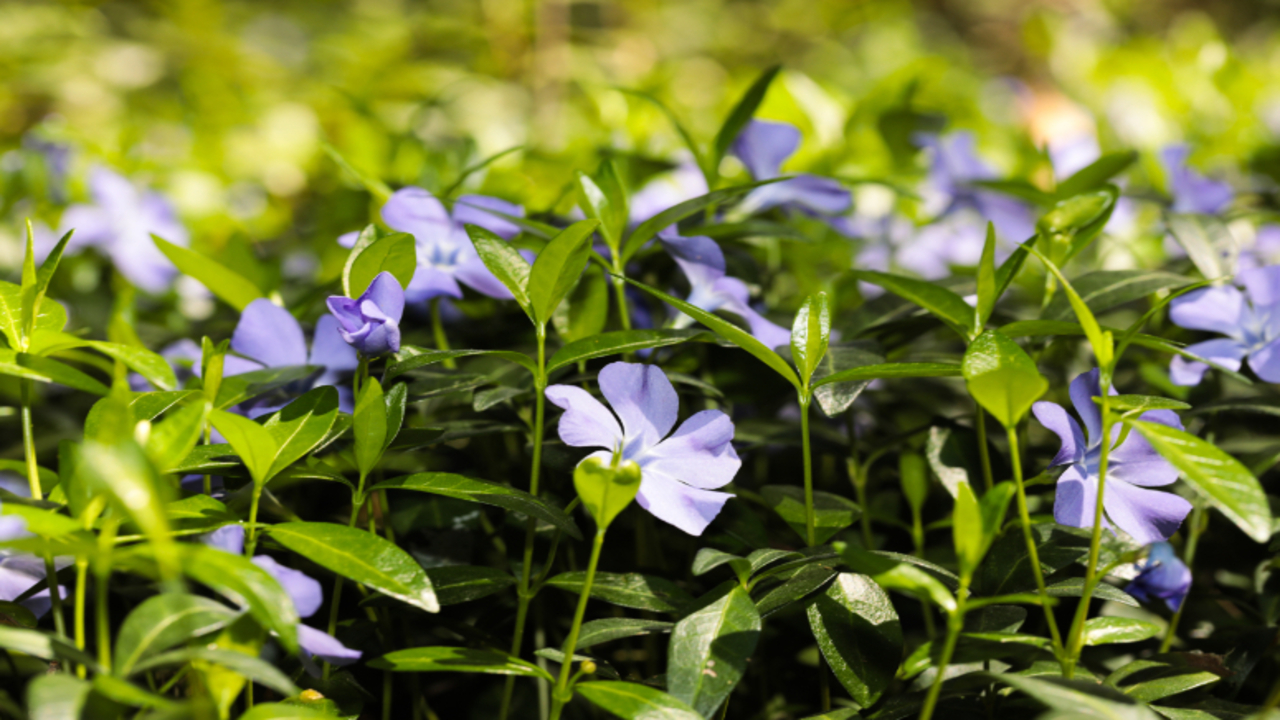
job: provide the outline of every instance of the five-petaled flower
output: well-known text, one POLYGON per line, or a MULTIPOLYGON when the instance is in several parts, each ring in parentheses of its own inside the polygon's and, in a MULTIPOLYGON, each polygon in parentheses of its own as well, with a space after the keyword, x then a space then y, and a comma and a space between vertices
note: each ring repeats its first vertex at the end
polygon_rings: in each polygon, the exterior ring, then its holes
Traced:
POLYGON ((328 308, 339 323, 339 333, 346 342, 365 356, 372 357, 398 352, 400 348, 400 333, 399 324, 404 310, 405 294, 398 280, 390 273, 385 271, 378 274, 359 298, 353 299, 341 296, 330 296, 327 301, 328 308))
POLYGON ((1176 555, 1172 546, 1165 541, 1151 545, 1145 563, 1138 565, 1139 574, 1124 590, 1139 601, 1146 602, 1157 600, 1163 600, 1171 611, 1178 611, 1189 591, 1192 583, 1191 571, 1176 555))
MULTIPOLYGON (((1234 278, 1244 289, 1243 294, 1237 287, 1229 285, 1201 288, 1175 298, 1170 305, 1169 317, 1174 324, 1190 329, 1217 332, 1227 336, 1190 345, 1186 351, 1234 371, 1247 359, 1252 370, 1266 382, 1280 382, 1280 265, 1243 270, 1234 278)), ((1206 363, 1174 357, 1170 369, 1171 380, 1178 385, 1197 385, 1208 368, 1206 363)))
MULTIPOLYGON (((1137 431, 1130 432, 1122 444, 1114 445, 1123 430, 1119 424, 1114 426, 1103 497, 1105 526, 1117 526, 1142 545, 1167 540, 1179 527, 1192 507, 1188 501, 1172 493, 1149 489, 1172 484, 1180 474, 1137 431)), ((1100 396, 1099 370, 1095 369, 1077 377, 1071 382, 1069 392, 1074 406, 1084 424, 1084 431, 1060 404, 1045 401, 1034 403, 1033 412, 1041 424, 1058 435, 1063 445, 1050 464, 1067 467, 1058 480, 1054 509, 1055 520, 1060 524, 1082 528, 1093 528, 1097 501, 1102 433, 1101 411, 1092 398, 1100 396)), ((1182 429, 1181 422, 1171 410, 1154 410, 1143 414, 1140 419, 1182 429)))
POLYGON ((610 461, 617 452, 621 461, 633 461, 641 467, 642 479, 637 498, 640 505, 658 518, 690 534, 700 536, 732 495, 714 490, 730 483, 742 464, 731 443, 735 429, 729 417, 721 411, 703 410, 689 417, 668 437, 677 420, 679 399, 670 381, 657 366, 616 362, 600 370, 599 386, 613 413, 584 389, 566 385, 552 385, 545 390, 547 399, 565 411, 559 422, 559 437, 572 447, 596 447, 604 449, 588 455, 610 461))
MULTIPOLYGON (((807 214, 830 218, 847 213, 852 207, 852 196, 849 190, 838 181, 810 174, 798 174, 791 178, 759 187, 751 191, 743 201, 739 209, 746 214, 760 212, 773 207, 794 208, 807 214)), ((800 148, 801 132, 789 124, 756 120, 752 120, 737 137, 732 146, 732 152, 747 168, 756 181, 776 178, 781 175, 781 165, 800 148)))

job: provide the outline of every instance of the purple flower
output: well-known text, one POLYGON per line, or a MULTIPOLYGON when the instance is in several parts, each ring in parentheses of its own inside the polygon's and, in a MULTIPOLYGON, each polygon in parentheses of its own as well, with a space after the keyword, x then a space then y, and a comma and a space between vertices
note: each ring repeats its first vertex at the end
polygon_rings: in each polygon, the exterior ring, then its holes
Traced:
POLYGON ((559 436, 568 446, 604 448, 590 456, 610 460, 616 451, 623 461, 635 461, 642 469, 642 479, 637 498, 640 505, 658 518, 690 534, 699 536, 718 514, 732 494, 713 491, 731 482, 742 463, 731 444, 735 426, 725 413, 708 409, 694 414, 669 436, 678 416, 678 396, 664 373, 656 366, 616 362, 604 367, 599 374, 600 390, 613 409, 613 413, 586 391, 576 386, 556 385, 546 388, 546 398, 566 411, 559 420, 559 436))
POLYGON ((707 194, 709 190, 704 176, 700 168, 692 161, 684 161, 671 171, 657 175, 648 182, 630 198, 629 209, 629 219, 632 224, 638 224, 682 202, 707 194))
POLYGON ((921 189, 926 213, 942 217, 956 213, 963 219, 946 230, 950 243, 962 245, 964 249, 951 249, 953 255, 979 257, 985 238, 987 221, 994 223, 1001 245, 998 249, 998 262, 1011 252, 1014 246, 1035 234, 1033 215, 1027 205, 1011 197, 974 186, 975 181, 997 179, 997 172, 981 160, 976 153, 974 136, 968 132, 955 132, 944 137, 926 134, 916 135, 916 141, 932 155, 928 178, 921 189))
POLYGON ((370 357, 398 352, 400 348, 400 330, 398 325, 404 310, 405 294, 398 280, 390 273, 385 271, 378 274, 359 298, 355 300, 341 296, 328 297, 327 304, 333 316, 338 319, 340 336, 358 352, 370 357))
POLYGON ((1164 148, 1160 154, 1160 160, 1168 177, 1168 189, 1173 199, 1172 211, 1182 213, 1218 214, 1224 210, 1234 199, 1234 193, 1229 183, 1211 179, 1193 170, 1186 164, 1191 151, 1186 145, 1171 145, 1164 148))
MULTIPOLYGON (((259 555, 252 558, 253 563, 270 574, 289 595, 301 619, 311 617, 320 609, 323 601, 323 592, 319 582, 304 573, 282 565, 269 556, 259 555)), ((299 644, 301 648, 303 665, 314 678, 321 675, 319 668, 311 661, 313 655, 332 665, 343 666, 356 662, 362 655, 361 651, 349 649, 331 635, 300 623, 297 627, 299 644)), ((227 525, 200 537, 201 542, 211 547, 237 555, 243 554, 244 544, 244 528, 240 525, 227 525)))
MULTIPOLYGON (((1268 382, 1280 382, 1280 264, 1243 271, 1237 274, 1235 280, 1244 287, 1244 292, 1232 285, 1202 288, 1173 299, 1168 316, 1172 322, 1184 328, 1216 332, 1228 336, 1191 345, 1185 350, 1232 370, 1238 370, 1246 357, 1257 376, 1268 382)), ((1197 385, 1209 367, 1204 363, 1187 360, 1179 356, 1171 362, 1170 373, 1172 382, 1179 385, 1197 385)))
POLYGON ((1192 577, 1190 570, 1176 555, 1172 546, 1165 541, 1151 545, 1145 563, 1138 566, 1139 574, 1124 590, 1141 602, 1150 602, 1163 599, 1170 610, 1176 612, 1181 606, 1191 587, 1192 577))
MULTIPOLYGON (((521 207, 496 198, 479 195, 462 195, 455 202, 451 215, 440 200, 422 188, 408 187, 395 191, 380 211, 384 221, 391 229, 414 235, 418 268, 404 296, 411 303, 424 302, 440 296, 462 298, 460 282, 483 294, 500 299, 512 299, 510 292, 484 265, 465 230, 464 224, 478 225, 506 239, 514 237, 520 230, 516 225, 487 211, 492 210, 506 215, 522 217, 524 212, 521 207)), ((346 247, 353 247, 357 233, 348 233, 338 239, 346 247)))
MULTIPOLYGON (((850 191, 837 181, 809 174, 799 174, 792 178, 760 187, 750 192, 740 206, 740 211, 751 214, 775 207, 793 208, 811 215, 822 216, 837 216, 845 213, 852 208, 852 197, 850 191)), ((801 138, 801 132, 790 124, 752 120, 737 137, 732 146, 732 153, 741 160, 756 181, 780 177, 782 163, 797 151, 801 138)))
MULTIPOLYGON (((686 237, 664 230, 659 236, 660 241, 679 266, 690 283, 691 289, 686 301, 708 312, 724 310, 739 316, 748 324, 753 335, 771 349, 790 344, 790 331, 771 322, 750 307, 748 288, 742 280, 727 276, 725 258, 719 246, 709 238, 700 236, 686 237)), ((693 320, 682 313, 676 320, 676 327, 688 326, 693 320)))
POLYGON ((188 242, 187 230, 178 222, 174 209, 164 197, 154 192, 139 192, 128 179, 100 165, 91 171, 89 181, 93 203, 73 205, 63 214, 59 236, 72 229, 76 230, 67 250, 95 245, 109 255, 117 268, 134 285, 148 292, 159 293, 165 291, 177 273, 176 269, 154 244, 150 236, 154 234, 176 245, 185 246, 188 242))
MULTIPOLYGON (((1148 489, 1173 484, 1179 472, 1158 454, 1138 432, 1130 432, 1122 444, 1110 450, 1104 498, 1105 526, 1118 526, 1141 545, 1166 540, 1176 531, 1191 508, 1190 503, 1176 494, 1148 489)), ((1100 396, 1099 371, 1095 369, 1079 376, 1071 382, 1069 392, 1074 406, 1084 424, 1084 429, 1058 404, 1044 401, 1033 404, 1033 412, 1041 424, 1058 435, 1063 445, 1050 465, 1067 467, 1058 480, 1054 509, 1055 520, 1062 525, 1092 529, 1095 516, 1101 442, 1101 411, 1092 398, 1100 396)), ((1154 410, 1141 415, 1141 419, 1182 429, 1181 421, 1171 410, 1154 410)), ((1118 425, 1113 428, 1113 443, 1123 429, 1118 425)))
MULTIPOLYGON (((37 584, 46 581, 46 567, 44 559, 28 553, 11 551, 0 551, 0 600, 13 602, 37 584)), ((18 540, 29 536, 24 518, 18 516, 0 516, 0 542, 18 540)), ((46 587, 22 600, 21 604, 37 617, 41 617, 49 611, 52 605, 50 589, 46 587)), ((60 569, 72 563, 70 558, 55 558, 55 568, 60 569)), ((26 487, 14 486, 15 495, 29 496, 29 491, 26 487)), ((65 587, 58 585, 59 597, 66 598, 67 594, 65 587)))

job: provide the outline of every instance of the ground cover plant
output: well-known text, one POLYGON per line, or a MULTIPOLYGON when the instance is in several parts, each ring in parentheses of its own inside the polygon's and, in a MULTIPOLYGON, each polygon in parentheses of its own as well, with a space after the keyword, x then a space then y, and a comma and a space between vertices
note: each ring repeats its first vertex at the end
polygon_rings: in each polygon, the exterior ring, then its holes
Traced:
POLYGON ((48 124, 30 129, 1 161, 6 218, 21 233, 12 273, 0 285, 0 384, 13 446, 0 460, 0 715, 18 718, 620 718, 637 720, 1088 717, 1186 720, 1280 716, 1280 611, 1273 497, 1280 409, 1280 262, 1273 149, 1265 145, 1224 172, 1205 170, 1192 143, 1136 148, 1089 131, 1021 145, 1000 171, 963 116, 902 77, 835 123, 870 146, 863 173, 811 152, 818 125, 785 120, 803 75, 776 64, 714 89, 723 98, 713 118, 688 118, 659 94, 629 86, 606 91, 652 115, 673 143, 660 158, 611 142, 559 155, 519 146, 485 154, 469 141, 426 160, 409 133, 342 125, 321 145, 327 184, 280 171, 263 181, 281 191, 255 215, 193 219, 141 169, 48 124), (408 147, 371 163, 367 144, 408 147))

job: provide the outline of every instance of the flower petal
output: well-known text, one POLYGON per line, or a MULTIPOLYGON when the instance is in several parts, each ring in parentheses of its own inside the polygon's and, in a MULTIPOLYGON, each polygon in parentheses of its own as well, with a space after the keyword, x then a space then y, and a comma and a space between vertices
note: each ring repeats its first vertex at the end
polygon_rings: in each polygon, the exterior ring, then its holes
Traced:
POLYGON ((1242 271, 1237 274, 1236 281, 1243 285, 1250 301, 1255 308, 1259 308, 1280 303, 1280 265, 1271 265, 1242 271))
POLYGON ((1170 492, 1146 489, 1118 480, 1108 479, 1103 501, 1105 510, 1110 521, 1130 535, 1137 542, 1144 545, 1168 539, 1176 532, 1191 509, 1191 504, 1183 498, 1170 492))
POLYGON ((847 212, 852 206, 852 196, 850 191, 838 181, 809 174, 801 174, 789 179, 754 189, 749 193, 740 206, 741 212, 748 214, 758 213, 773 207, 790 206, 818 216, 834 216, 847 212))
POLYGON ((705 290, 710 288, 716 281, 725 276, 725 258, 719 245, 709 238, 701 236, 684 237, 672 232, 663 231, 659 236, 662 245, 678 264, 688 280, 692 289, 690 296, 697 295, 700 289, 705 290))
POLYGON ((1187 213, 1217 214, 1225 210, 1235 196, 1230 184, 1209 178, 1188 167, 1186 161, 1190 153, 1189 149, 1183 145, 1172 145, 1165 148, 1159 156, 1168 176, 1168 189, 1174 200, 1173 207, 1174 212, 1187 213))
MULTIPOLYGON (((1232 370, 1238 370, 1248 350, 1240 341, 1229 338, 1218 338, 1187 346, 1186 351, 1232 370)), ((1199 383, 1210 366, 1206 363, 1190 360, 1181 356, 1175 356, 1170 363, 1170 378, 1174 384, 1182 386, 1193 386, 1199 383)))
POLYGON ((659 519, 672 525, 691 535, 699 536, 719 513, 732 494, 691 487, 659 472, 645 472, 637 496, 638 504, 659 519))
POLYGON ((1201 330, 1216 332, 1238 339, 1243 339, 1243 328, 1245 315, 1248 311, 1244 301, 1244 297, 1240 290, 1231 286, 1201 288, 1177 297, 1170 303, 1169 318, 1175 324, 1188 329, 1201 330))
POLYGON ((673 428, 678 415, 679 400, 673 386, 661 369, 656 366, 636 363, 614 362, 602 369, 597 378, 601 391, 622 423, 629 459, 636 449, 652 448, 673 428))
POLYGON ((343 340, 340 331, 340 323, 336 317, 326 314, 317 321, 308 364, 321 365, 327 369, 316 381, 315 385, 329 385, 336 384, 340 373, 353 372, 358 368, 359 362, 356 350, 343 340))
POLYGON ((300 324, 288 311, 262 297, 250 303, 243 312, 231 339, 231 349, 242 355, 260 362, 269 367, 276 367, 305 364, 307 359, 306 341, 300 324))
MULTIPOLYGON (((1093 402, 1092 398, 1100 396, 1100 371, 1096 368, 1078 376, 1070 383, 1069 392, 1073 406, 1083 422, 1088 446, 1093 447, 1101 442, 1101 414, 1099 406, 1093 402)), ((1113 386, 1111 394, 1117 394, 1113 386)))
POLYGON ((1087 447, 1087 441, 1079 425, 1062 406, 1052 402, 1041 401, 1033 404, 1032 409, 1033 414, 1042 425, 1057 435, 1061 442, 1060 449, 1051 462, 1051 466, 1083 462, 1087 447))
POLYGON ((306 618, 318 611, 323 601, 323 595, 320 583, 304 573, 282 565, 269 556, 261 555, 253 557, 252 562, 272 575, 290 596, 296 607, 299 617, 306 618))
POLYGON ((363 301, 372 301, 386 317, 398 324, 403 315, 405 298, 404 293, 399 281, 389 272, 383 271, 376 276, 359 299, 363 301))
POLYGON ((454 269, 454 274, 457 280, 483 294, 497 299, 510 300, 514 297, 504 284, 491 272, 480 258, 476 256, 468 259, 457 264, 454 269))
POLYGON ((462 291, 452 274, 441 269, 424 265, 420 262, 410 283, 405 292, 407 302, 416 303, 426 302, 437 297, 443 296, 457 298, 462 298, 462 291))
MULTIPOLYGON (((362 655, 361 651, 348 648, 334 637, 318 629, 299 623, 297 627, 299 645, 306 655, 318 657, 329 664, 341 667, 358 661, 362 655)), ((312 673, 313 662, 308 668, 308 673, 318 677, 320 672, 318 667, 312 673)))
POLYGON ((734 433, 734 426, 729 416, 719 410, 703 410, 686 419, 672 435, 647 451, 638 461, 645 473, 654 471, 701 489, 715 489, 730 483, 740 468, 742 463, 731 443, 734 433))
POLYGON ((453 222, 443 204, 427 190, 410 186, 396 191, 387 201, 381 210, 381 215, 385 223, 394 230, 412 234, 419 243, 431 241, 442 236, 446 238, 453 229, 453 222))
POLYGON ((1249 366, 1262 380, 1272 383, 1280 382, 1280 339, 1276 339, 1251 354, 1248 359, 1249 366))
POLYGON ((565 385, 552 385, 545 389, 546 398, 565 411, 559 420, 558 433, 562 441, 573 447, 599 447, 612 451, 620 447, 623 440, 623 434, 614 415, 588 392, 578 387, 565 385))
POLYGON ((780 175, 780 165, 798 149, 801 138, 800 130, 789 124, 756 120, 751 120, 734 141, 731 149, 733 154, 740 159, 754 178, 758 180, 769 179, 780 175))
POLYGON ((629 199, 629 221, 633 224, 638 224, 682 202, 696 198, 709 192, 703 173, 694 162, 684 161, 672 171, 654 176, 629 199))
MULTIPOLYGON (((1180 472, 1160 455, 1138 431, 1131 431, 1122 445, 1111 450, 1109 455, 1108 478, 1143 487, 1158 487, 1171 484, 1177 480, 1180 472)), ((1139 419, 1150 422, 1154 422, 1178 429, 1183 429, 1182 423, 1174 412, 1166 410, 1145 412, 1139 419)), ((1116 427, 1116 437, 1123 428, 1116 427)))
POLYGON ((490 210, 507 215, 517 217, 524 217, 524 209, 520 206, 495 197, 480 195, 463 195, 458 197, 453 208, 453 220, 456 225, 473 224, 484 228, 508 240, 512 239, 521 229, 513 223, 486 210, 490 210))
POLYGON ((1055 521, 1063 525, 1080 528, 1091 528, 1094 524, 1097 498, 1096 491, 1096 480, 1088 478, 1082 473, 1080 465, 1071 464, 1058 479, 1053 510, 1055 521))
POLYGON ((245 530, 243 526, 238 524, 227 524, 209 533, 199 536, 199 541, 207 546, 237 555, 242 555, 244 551, 244 544, 245 530))

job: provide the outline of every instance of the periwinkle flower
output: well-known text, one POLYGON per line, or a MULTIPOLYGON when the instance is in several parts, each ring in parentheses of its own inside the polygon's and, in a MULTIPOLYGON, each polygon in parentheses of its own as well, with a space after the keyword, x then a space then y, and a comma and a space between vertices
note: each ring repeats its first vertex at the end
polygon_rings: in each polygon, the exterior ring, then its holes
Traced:
MULTIPOLYGON (((753 335, 770 348, 789 345, 791 332, 767 319, 748 305, 749 291, 744 281, 726 275, 726 262, 721 248, 710 238, 700 236, 684 237, 668 230, 660 233, 659 238, 664 247, 677 263, 690 283, 691 289, 686 301, 708 312, 724 310, 739 316, 748 324, 753 335)), ((676 327, 688 326, 694 321, 682 313, 676 320, 676 327)))
MULTIPOLYGON (((259 555, 252 558, 253 563, 273 576, 291 598, 300 618, 309 618, 319 610, 323 601, 323 592, 319 582, 302 572, 283 565, 270 556, 259 555)), ((348 648, 330 634, 300 623, 297 627, 299 645, 301 649, 303 665, 313 677, 320 677, 320 670, 311 660, 312 656, 319 657, 330 665, 344 666, 358 661, 362 655, 361 651, 348 648)), ((232 554, 242 555, 244 550, 244 528, 240 525, 226 525, 214 531, 200 537, 201 543, 232 554)))
MULTIPOLYGON (((945 251, 951 256, 963 259, 980 256, 988 221, 992 222, 1003 245, 997 249, 998 259, 1011 251, 1010 243, 1019 243, 1035 234, 1034 222, 1031 211, 1025 203, 1005 195, 974 185, 977 181, 997 179, 997 173, 976 154, 974 135, 968 132, 956 132, 945 136, 922 134, 916 136, 916 141, 931 154, 930 169, 921 193, 925 200, 925 212, 941 219, 950 215, 959 215, 958 220, 941 229, 947 239, 945 251)), ((922 232, 931 232, 931 224, 922 232)))
POLYGON ((1171 611, 1178 612, 1192 585, 1192 576, 1189 568, 1177 557, 1172 546, 1166 542, 1158 542, 1150 546, 1146 561, 1138 566, 1139 574, 1124 590, 1140 602, 1152 602, 1156 600, 1163 600, 1171 611))
POLYGON ((1228 183, 1210 178, 1191 169, 1186 162, 1190 154, 1190 149, 1184 145, 1169 145, 1160 152, 1160 160, 1167 175, 1169 192, 1173 199, 1172 211, 1182 213, 1218 214, 1227 208, 1234 198, 1234 191, 1228 183))
MULTIPOLYGON (((405 292, 406 301, 413 303, 425 302, 437 297, 462 298, 460 282, 483 294, 500 299, 513 299, 511 293, 488 269, 480 258, 464 227, 467 223, 480 226, 508 240, 518 234, 519 227, 489 211, 515 217, 523 217, 523 208, 497 198, 479 195, 463 195, 456 200, 451 214, 440 200, 426 190, 418 187, 405 187, 395 192, 380 210, 384 221, 391 229, 414 235, 418 269, 405 292)), ((355 245, 356 233, 349 233, 339 238, 339 243, 347 247, 355 245)))
POLYGON ((638 224, 678 204, 707 194, 709 190, 704 176, 700 168, 692 161, 684 161, 671 171, 659 174, 651 179, 631 196, 629 203, 629 221, 633 224, 638 224))
MULTIPOLYGON (((1242 271, 1234 278, 1245 290, 1232 285, 1200 288, 1176 298, 1170 303, 1169 317, 1173 323, 1188 329, 1216 332, 1228 336, 1187 346, 1187 351, 1231 370, 1238 370, 1246 357, 1251 369, 1266 382, 1280 382, 1280 264, 1242 271)), ((1171 360, 1170 377, 1175 384, 1187 386, 1199 384, 1209 366, 1205 363, 1187 360, 1179 356, 1171 360)))
POLYGON ((568 446, 604 448, 587 457, 599 457, 608 462, 619 452, 621 461, 634 461, 641 467, 642 479, 637 498, 640 505, 658 518, 692 535, 701 535, 732 495, 714 490, 730 483, 742 464, 732 445, 734 426, 729 417, 721 411, 703 410, 689 417, 668 437, 677 420, 679 399, 671 383, 660 368, 650 365, 615 362, 600 370, 599 386, 613 413, 586 391, 576 386, 554 385, 546 388, 546 398, 565 411, 559 422, 559 436, 568 446))
POLYGON ((100 165, 90 172, 89 182, 93 203, 73 205, 63 213, 59 235, 75 229, 67 250, 95 245, 110 256, 116 268, 134 285, 148 292, 159 293, 166 290, 177 273, 176 269, 154 244, 150 235, 156 235, 175 245, 185 246, 188 242, 188 233, 180 223, 172 206, 163 196, 151 191, 141 192, 126 178, 100 165))
POLYGON ((340 336, 353 348, 369 358, 399 351, 401 339, 399 325, 404 310, 405 294, 398 280, 390 273, 385 271, 378 274, 358 299, 352 299, 341 296, 330 296, 327 301, 328 309, 338 319, 340 336))
MULTIPOLYGON (((0 600, 14 602, 34 586, 46 580, 47 568, 44 559, 28 553, 9 550, 0 551, 0 600)), ((0 516, 0 542, 22 539, 29 536, 24 519, 19 516, 0 516)), ((23 599, 20 603, 37 617, 41 617, 49 611, 52 605, 51 590, 47 587, 23 599)), ((57 570, 71 563, 71 559, 57 558, 54 563, 57 570)), ((62 599, 68 595, 64 586, 58 585, 58 592, 62 599)), ((25 496, 30 493, 21 487, 14 487, 18 494, 25 496)))
MULTIPOLYGON (((1151 489, 1172 484, 1180 474, 1137 431, 1129 433, 1123 443, 1110 449, 1103 500, 1105 527, 1117 526, 1142 545, 1167 540, 1178 528, 1192 507, 1188 501, 1175 494, 1151 489)), ((1059 404, 1043 401, 1033 404, 1033 413, 1043 426, 1058 435, 1063 445, 1050 465, 1067 467, 1058 479, 1054 509, 1055 520, 1062 525, 1083 528, 1093 528, 1097 498, 1102 432, 1101 410, 1092 398, 1100 396, 1099 370, 1095 369, 1074 378, 1069 389, 1073 405, 1084 424, 1084 430, 1059 404)), ((1154 410, 1143 414, 1140 419, 1182 429, 1181 421, 1171 410, 1154 410)), ((1113 444, 1123 430, 1117 424, 1113 429, 1113 444)))
MULTIPOLYGON (((799 174, 794 177, 757 188, 748 194, 739 207, 742 212, 755 213, 774 207, 792 208, 815 216, 831 218, 842 215, 852 209, 852 195, 846 187, 835 180, 810 174, 799 174)), ((753 178, 758 181, 776 178, 781 175, 781 166, 799 147, 802 133, 795 127, 785 123, 752 120, 733 142, 732 151, 744 164, 753 178)))

